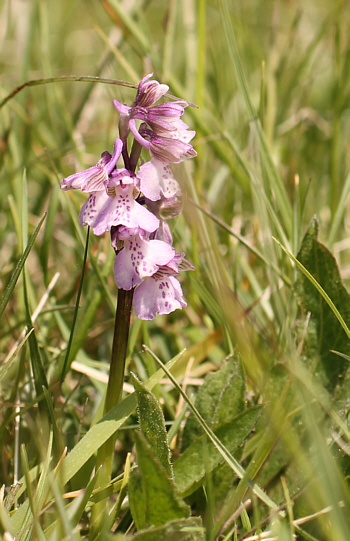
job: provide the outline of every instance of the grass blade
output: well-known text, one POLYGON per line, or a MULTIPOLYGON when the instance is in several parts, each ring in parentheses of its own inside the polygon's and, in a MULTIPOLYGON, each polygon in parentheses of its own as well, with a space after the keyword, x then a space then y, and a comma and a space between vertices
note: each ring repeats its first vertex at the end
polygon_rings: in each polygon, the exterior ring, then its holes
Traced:
POLYGON ((68 362, 73 340, 74 333, 79 307, 83 284, 86 266, 87 256, 88 252, 89 240, 90 227, 88 227, 83 262, 81 276, 77 296, 73 318, 70 335, 67 347, 66 354, 62 370, 61 377, 61 382, 63 382, 65 378, 67 371, 69 367, 68 362))
POLYGON ((26 260, 32 248, 36 238, 44 221, 46 217, 47 213, 44 214, 35 230, 30 238, 28 243, 22 255, 19 260, 5 291, 5 293, 1 301, 0 306, 0 317, 1 317, 13 290, 22 271, 26 260))

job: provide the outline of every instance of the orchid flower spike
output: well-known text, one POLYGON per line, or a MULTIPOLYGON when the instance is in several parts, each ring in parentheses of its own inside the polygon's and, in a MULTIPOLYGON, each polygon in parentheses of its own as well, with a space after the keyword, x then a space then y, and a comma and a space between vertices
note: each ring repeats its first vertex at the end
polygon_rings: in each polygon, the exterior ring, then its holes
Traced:
POLYGON ((190 143, 196 132, 180 119, 189 103, 181 100, 154 105, 157 101, 165 96, 170 87, 153 80, 151 74, 145 76, 140 82, 134 102, 129 106, 122 104, 117 100, 112 101, 120 115, 119 136, 115 141, 113 155, 105 151, 95 166, 69 176, 61 181, 61 190, 79 189, 89 195, 80 212, 80 225, 91 227, 97 236, 110 231, 112 247, 115 251, 114 276, 117 287, 129 291, 134 289, 133 304, 136 316, 146 320, 153 319, 157 314, 167 314, 186 305, 180 284, 176 277, 180 270, 194 270, 194 266, 184 258, 184 254, 175 251, 169 222, 181 213, 181 189, 170 166, 198 155, 190 143), (142 147, 149 152, 150 159, 138 164, 142 147), (116 168, 121 155, 124 160, 124 167, 116 168), (135 140, 130 144, 130 137, 135 140))

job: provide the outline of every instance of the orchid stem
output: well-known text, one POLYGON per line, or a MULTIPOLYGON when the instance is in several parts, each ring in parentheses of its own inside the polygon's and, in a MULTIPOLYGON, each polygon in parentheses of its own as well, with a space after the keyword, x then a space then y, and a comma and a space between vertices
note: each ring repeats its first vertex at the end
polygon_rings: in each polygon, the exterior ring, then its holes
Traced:
POLYGON ((106 414, 108 412, 119 403, 122 393, 124 379, 125 363, 126 358, 130 323, 130 316, 131 312, 134 289, 127 291, 119 288, 118 295, 117 308, 115 322, 110 369, 104 410, 106 414))
MULTIPOLYGON (((127 291, 119 288, 118 296, 112 349, 110 369, 105 401, 104 410, 105 414, 118 404, 122 396, 125 366, 130 325, 130 319, 134 289, 127 291)), ((101 487, 106 486, 110 481, 112 472, 116 433, 98 449, 96 464, 96 470, 100 469, 97 484, 101 487)), ((101 502, 96 503, 92 510, 90 533, 89 540, 93 541, 101 531, 106 512, 106 503, 103 499, 101 502)))

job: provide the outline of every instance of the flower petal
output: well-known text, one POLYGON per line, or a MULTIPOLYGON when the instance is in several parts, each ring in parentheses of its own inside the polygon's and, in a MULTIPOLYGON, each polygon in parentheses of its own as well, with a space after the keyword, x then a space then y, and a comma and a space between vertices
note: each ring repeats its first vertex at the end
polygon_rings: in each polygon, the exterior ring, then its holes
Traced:
POLYGON ((164 95, 169 89, 168 85, 162 84, 155 80, 149 82, 148 79, 154 74, 149 74, 144 77, 140 82, 138 88, 137 95, 135 100, 134 105, 141 107, 148 107, 154 103, 164 95))
POLYGON ((142 165, 139 170, 137 176, 141 179, 140 188, 141 192, 149 199, 152 201, 160 200, 161 194, 166 198, 170 198, 176 195, 181 195, 181 189, 173 174, 169 165, 156 159, 151 159, 151 160, 142 165))
POLYGON ((162 241, 156 240, 145 241, 141 239, 138 235, 125 241, 124 248, 117 254, 114 266, 115 280, 118 288, 129 290, 133 287, 141 282, 142 278, 154 275, 161 265, 165 265, 174 258, 175 251, 170 245, 162 241))
POLYGON ((149 277, 140 284, 135 291, 133 301, 134 310, 137 317, 144 320, 150 320, 154 319, 157 313, 162 314, 168 314, 173 311, 187 305, 183 298, 183 294, 180 284, 176 278, 171 276, 159 280, 149 277))
POLYGON ((103 191, 105 188, 104 183, 107 181, 108 177, 115 167, 121 154, 123 146, 121 139, 117 138, 115 142, 113 156, 107 151, 102 153, 101 158, 96 165, 83 171, 71 175, 61 181, 61 189, 65 190, 74 189, 81 189, 81 191, 90 193, 92 192, 103 191))
POLYGON ((105 190, 104 183, 107 180, 108 176, 105 169, 96 165, 88 169, 71 175, 62 180, 60 188, 65 191, 72 189, 80 189, 87 192, 86 187, 90 188, 91 187, 93 191, 100 191, 105 190))
POLYGON ((90 225, 96 235, 100 235, 110 230, 112 226, 123 225, 131 228, 136 227, 140 227, 146 231, 151 232, 155 231, 159 225, 159 219, 133 199, 133 186, 128 185, 127 187, 115 187, 115 197, 108 196, 105 191, 91 193, 88 199, 81 209, 80 216, 80 224, 85 226, 90 225))

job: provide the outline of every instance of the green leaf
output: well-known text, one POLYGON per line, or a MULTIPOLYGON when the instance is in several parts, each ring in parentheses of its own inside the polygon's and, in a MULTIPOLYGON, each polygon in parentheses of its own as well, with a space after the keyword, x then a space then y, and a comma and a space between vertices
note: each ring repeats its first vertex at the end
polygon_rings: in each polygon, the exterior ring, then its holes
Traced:
POLYGON ((41 264, 43 269, 45 280, 46 281, 48 273, 48 261, 50 248, 52 248, 52 241, 54 233, 55 223, 56 216, 59 202, 59 198, 60 188, 58 183, 54 184, 54 185, 50 195, 49 208, 48 206, 47 218, 44 231, 43 239, 39 255, 41 264))
MULTIPOLYGON (((199 412, 210 428, 213 430, 225 421, 230 420, 244 410, 244 401, 245 379, 244 373, 239 359, 231 357, 222 367, 219 371, 207 375, 196 397, 196 406, 199 412)), ((199 437, 203 435, 203 430, 192 412, 188 418, 184 429, 182 441, 182 450, 184 450, 199 437)))
POLYGON ((139 420, 141 432, 145 437, 151 447, 154 454, 157 459, 166 472, 169 478, 173 477, 172 467, 170 461, 170 450, 167 443, 167 432, 165 426, 163 413, 160 405, 155 395, 142 384, 134 374, 132 374, 133 382, 137 397, 139 420))
MULTIPOLYGON (((197 489, 203 481, 205 474, 211 471, 223 461, 222 455, 208 439, 205 434, 193 442, 178 459, 174 465, 174 474, 176 484, 180 492, 187 496, 197 489), (203 446, 207 445, 208 449, 205 455, 207 458, 207 463, 203 459, 203 446)), ((232 420, 221 424, 214 432, 217 437, 226 448, 232 453, 243 443, 253 429, 262 411, 262 406, 257 406, 241 413, 232 420)))
MULTIPOLYGON (((311 313, 311 317, 304 346, 303 357, 308 366, 312 368, 316 375, 320 376, 322 382, 330 392, 334 390, 339 380, 344 374, 349 364, 346 360, 334 354, 329 350, 336 350, 348 355, 350 354, 350 342, 333 311, 308 278, 303 274, 299 273, 295 286, 295 291, 299 306, 304 314, 311 313)), ((317 240, 319 226, 316 218, 314 217, 304 238, 297 258, 316 280, 333 302, 348 328, 350 324, 350 297, 341 279, 336 260, 326 247, 317 240)))
MULTIPOLYGON (((132 394, 127 397, 102 418, 100 422, 93 426, 77 444, 63 461, 64 483, 68 482, 79 470, 85 463, 101 446, 108 439, 116 432, 134 410, 137 404, 136 395, 132 394)), ((150 389, 159 382, 162 376, 162 370, 158 370, 148 381, 146 385, 150 389)), ((166 364, 170 368, 175 364, 180 355, 178 355, 166 364)))
MULTIPOLYGON (((8 373, 10 369, 14 363, 19 352, 23 346, 26 342, 32 332, 34 332, 34 328, 31 328, 25 335, 23 339, 22 339, 9 359, 6 363, 1 366, 0 371, 0 381, 7 376, 8 373)), ((10 373, 11 374, 7 377, 9 378, 13 375, 10 373)))
POLYGON ((156 528, 152 528, 150 531, 140 532, 133 537, 133 540, 142 541, 158 541, 161 539, 168 541, 205 541, 205 534, 201 518, 197 517, 191 517, 187 519, 174 520, 163 526, 156 528))
POLYGON ((129 489, 130 509, 138 529, 142 529, 153 526, 156 527, 161 526, 172 520, 189 517, 190 509, 183 501, 177 491, 173 481, 168 478, 164 469, 159 463, 155 457, 147 440, 141 433, 135 432, 137 459, 139 469, 139 473, 132 472, 129 483, 129 489))
MULTIPOLYGON (((100 420, 100 422, 93 426, 75 446, 62 462, 62 483, 65 484, 69 482, 103 444, 108 439, 118 430, 135 409, 137 405, 136 392, 127 397, 100 420)), ((146 384, 147 388, 151 389, 159 382, 163 375, 163 370, 161 369, 150 377, 146 384)), ((16 520, 17 514, 19 522, 25 513, 26 502, 12 515, 11 520, 16 520)), ((25 490, 26 486, 25 478, 20 478, 22 485, 16 496, 16 500, 25 490)), ((181 356, 181 352, 166 364, 167 367, 171 368, 181 356)), ((33 467, 29 473, 32 482, 38 474, 38 467, 33 467)))
POLYGON ((131 471, 129 479, 128 488, 130 507, 131 513, 136 526, 139 530, 145 528, 146 518, 146 499, 143 487, 141 474, 139 469, 131 471))
POLYGON ((248 480, 250 489, 270 508, 276 511, 279 515, 284 516, 284 512, 278 509, 277 504, 253 481, 246 476, 246 471, 230 452, 217 435, 210 429, 205 421, 189 398, 186 393, 168 369, 162 362, 148 347, 144 345, 144 349, 149 353, 150 353, 157 363, 159 365, 187 403, 191 410, 196 416, 206 434, 217 450, 230 467, 242 481, 242 486, 248 484, 248 480))
MULTIPOLYGON (((73 319, 71 326, 71 330, 67 347, 65 358, 61 375, 61 383, 63 382, 68 369, 73 359, 69 362, 71 349, 72 347, 75 327, 76 325, 79 308, 79 305, 81 296, 85 273, 89 242, 90 227, 88 227, 87 231, 85 248, 80 281, 76 300, 74 312, 73 319)), ((77 349, 73 352, 76 353, 80 347, 80 343, 77 349)))

